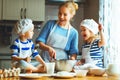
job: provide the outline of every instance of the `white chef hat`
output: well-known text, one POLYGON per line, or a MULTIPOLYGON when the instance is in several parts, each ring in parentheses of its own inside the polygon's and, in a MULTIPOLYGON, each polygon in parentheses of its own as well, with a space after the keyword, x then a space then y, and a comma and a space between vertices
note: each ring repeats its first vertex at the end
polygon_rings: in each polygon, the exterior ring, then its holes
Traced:
POLYGON ((33 26, 34 28, 34 24, 33 24, 31 19, 22 19, 18 21, 15 27, 15 31, 19 34, 22 34, 26 32, 32 28, 33 26))
POLYGON ((86 19, 82 21, 80 25, 81 26, 83 26, 87 28, 93 32, 95 34, 99 33, 98 32, 98 24, 92 19, 86 19))

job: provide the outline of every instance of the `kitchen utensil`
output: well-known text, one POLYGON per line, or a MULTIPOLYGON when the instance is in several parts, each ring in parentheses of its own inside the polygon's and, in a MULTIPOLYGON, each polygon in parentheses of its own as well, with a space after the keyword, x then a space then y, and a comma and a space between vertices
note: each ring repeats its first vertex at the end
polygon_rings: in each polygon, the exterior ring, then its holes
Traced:
POLYGON ((55 70, 58 71, 68 71, 68 72, 72 71, 74 65, 76 64, 77 60, 56 60, 55 63, 55 70))
POLYGON ((47 70, 47 74, 54 74, 55 68, 55 62, 48 62, 50 63, 45 63, 46 65, 47 70))

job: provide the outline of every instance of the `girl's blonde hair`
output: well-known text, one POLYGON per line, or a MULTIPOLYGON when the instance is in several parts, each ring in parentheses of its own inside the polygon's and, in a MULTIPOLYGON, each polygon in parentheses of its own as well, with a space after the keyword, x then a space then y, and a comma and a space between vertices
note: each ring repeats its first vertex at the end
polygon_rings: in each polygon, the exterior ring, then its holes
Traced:
POLYGON ((95 34, 89 38, 87 42, 90 43, 91 43, 95 40, 99 38, 98 35, 99 34, 95 34))
MULTIPOLYGON (((90 30, 91 36, 88 40, 87 39, 87 43, 93 43, 94 40, 99 39, 99 34, 95 34, 91 31, 90 30)), ((85 42, 86 44, 86 41, 84 41, 85 42)))
POLYGON ((68 1, 64 3, 59 6, 60 9, 62 6, 68 7, 66 8, 69 8, 70 12, 73 16, 76 14, 76 10, 78 10, 78 4, 73 1, 68 1))

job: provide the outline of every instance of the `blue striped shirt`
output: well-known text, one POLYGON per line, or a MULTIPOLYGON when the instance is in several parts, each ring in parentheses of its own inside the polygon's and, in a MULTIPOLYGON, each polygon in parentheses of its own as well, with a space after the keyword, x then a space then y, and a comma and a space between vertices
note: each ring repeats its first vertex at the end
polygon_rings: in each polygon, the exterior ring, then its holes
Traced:
MULTIPOLYGON (((98 44, 99 40, 97 38, 92 44, 90 50, 90 55, 93 60, 97 60, 96 66, 97 65, 99 67, 103 67, 103 60, 102 62, 103 58, 103 47, 99 47, 98 44)), ((82 45, 82 48, 89 48, 90 46, 90 44, 88 43, 84 43, 86 44, 82 45)))
MULTIPOLYGON (((32 54, 28 54, 29 58, 30 56, 34 57, 38 55, 39 54, 37 50, 34 50, 34 42, 33 44, 32 40, 27 40, 26 42, 22 42, 17 38, 14 42, 10 47, 10 48, 12 51, 12 56, 19 56, 20 54, 20 50, 24 51, 24 52, 28 52, 30 49, 32 54), (21 45, 21 46, 20 47, 20 45, 21 45), (21 48, 22 49, 20 49, 20 48, 21 48)), ((24 57, 24 56, 23 55, 23 57, 24 57)))

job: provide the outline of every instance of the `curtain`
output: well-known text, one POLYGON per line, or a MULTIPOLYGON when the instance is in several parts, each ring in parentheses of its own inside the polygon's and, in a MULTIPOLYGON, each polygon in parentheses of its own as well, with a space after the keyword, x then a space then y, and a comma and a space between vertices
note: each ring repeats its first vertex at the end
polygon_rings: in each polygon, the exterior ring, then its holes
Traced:
POLYGON ((120 35, 119 37, 120 29, 120 19, 119 21, 120 17, 120 9, 119 11, 120 5, 120 0, 99 0, 100 5, 99 6, 99 10, 100 8, 99 13, 99 22, 103 24, 104 28, 104 32, 106 43, 104 51, 104 62, 106 68, 108 64, 111 63, 119 63, 120 53, 120 35))

